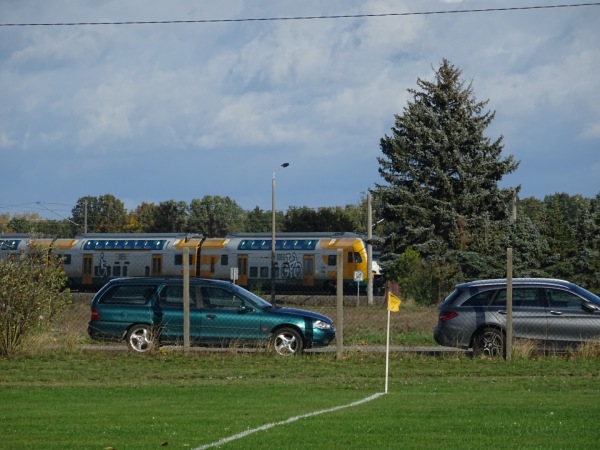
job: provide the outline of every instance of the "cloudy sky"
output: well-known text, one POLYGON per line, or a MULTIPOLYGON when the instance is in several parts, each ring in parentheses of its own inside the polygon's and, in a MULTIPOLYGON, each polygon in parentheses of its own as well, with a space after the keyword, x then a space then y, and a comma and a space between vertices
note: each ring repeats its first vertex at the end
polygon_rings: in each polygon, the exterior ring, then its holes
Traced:
POLYGON ((47 217, 69 216, 74 203, 83 196, 115 195, 130 210, 143 202, 186 201, 210 195, 228 196, 245 209, 271 210, 271 182, 274 170, 287 161, 290 166, 277 172, 277 208, 357 205, 369 189, 382 181, 378 173, 379 142, 410 99, 407 89, 416 87, 417 78, 433 80, 433 71, 445 57, 460 69, 479 100, 488 100, 497 117, 487 133, 492 138, 504 136, 504 151, 522 162, 516 172, 503 180, 503 186, 521 185, 521 197, 538 197, 559 192, 593 197, 600 192, 600 6, 441 14, 413 14, 438 11, 560 5, 581 2, 542 0, 229 0, 208 1, 176 0, 0 0, 0 24, 148 21, 200 21, 195 23, 163 24, 48 26, 0 26, 0 159, 4 169, 0 178, 0 213, 36 212, 47 217), (243 19, 386 14, 390 16, 302 20, 237 21, 243 19))

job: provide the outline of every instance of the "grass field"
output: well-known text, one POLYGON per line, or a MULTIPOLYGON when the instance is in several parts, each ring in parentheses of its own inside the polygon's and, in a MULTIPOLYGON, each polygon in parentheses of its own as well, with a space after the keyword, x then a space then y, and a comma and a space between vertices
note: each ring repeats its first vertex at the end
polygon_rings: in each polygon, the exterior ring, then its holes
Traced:
MULTIPOLYGON (((341 360, 329 353, 283 358, 262 352, 194 352, 188 355, 168 350, 142 356, 125 352, 61 351, 25 354, 0 361, 0 449, 148 449, 159 448, 194 449, 263 425, 357 401, 384 390, 385 354, 349 353, 341 360)), ((389 393, 369 402, 262 430, 220 446, 227 449, 358 449, 441 448, 472 449, 493 448, 588 449, 597 448, 600 435, 600 359, 565 357, 516 358, 512 362, 471 358, 464 355, 440 358, 393 353, 390 360, 389 393)))

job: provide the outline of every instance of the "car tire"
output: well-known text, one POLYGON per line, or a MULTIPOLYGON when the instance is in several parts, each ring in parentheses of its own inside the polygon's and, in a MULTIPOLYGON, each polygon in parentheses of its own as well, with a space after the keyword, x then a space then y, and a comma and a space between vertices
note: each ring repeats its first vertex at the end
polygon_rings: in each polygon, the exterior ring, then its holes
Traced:
POLYGON ((139 353, 144 353, 152 351, 155 347, 156 344, 153 330, 150 325, 142 324, 132 326, 126 336, 126 341, 129 349, 139 353))
POLYGON ((490 327, 486 327, 476 333, 473 339, 473 352, 474 356, 484 356, 494 358, 500 356, 505 356, 505 338, 504 333, 496 328, 490 327))
POLYGON ((293 356, 301 353, 304 347, 304 343, 301 334, 293 328, 285 327, 275 331, 271 339, 271 347, 276 353, 282 356, 293 356))

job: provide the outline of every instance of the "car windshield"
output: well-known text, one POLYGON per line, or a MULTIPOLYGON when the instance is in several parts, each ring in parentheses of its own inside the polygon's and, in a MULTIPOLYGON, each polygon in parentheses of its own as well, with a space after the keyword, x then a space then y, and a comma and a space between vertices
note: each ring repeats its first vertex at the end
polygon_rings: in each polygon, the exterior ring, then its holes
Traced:
POLYGON ((249 300, 258 307, 262 309, 266 308, 273 307, 273 305, 255 294, 251 292, 236 285, 232 285, 233 291, 237 294, 244 298, 249 300))

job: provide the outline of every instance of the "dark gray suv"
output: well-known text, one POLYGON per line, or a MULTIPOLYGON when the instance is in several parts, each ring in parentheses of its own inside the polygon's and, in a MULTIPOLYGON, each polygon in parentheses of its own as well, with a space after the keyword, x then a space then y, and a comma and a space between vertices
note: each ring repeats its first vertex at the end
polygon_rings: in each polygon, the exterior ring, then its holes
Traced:
MULTIPOLYGON (((513 336, 518 339, 528 339, 540 344, 546 349, 563 350, 591 340, 600 339, 600 297, 575 284, 566 281, 553 279, 518 278, 513 280, 513 336)), ((496 356, 505 354, 506 314, 506 279, 476 281, 459 284, 440 306, 438 323, 434 331, 434 338, 438 344, 467 349, 471 347, 476 355, 496 356)))

